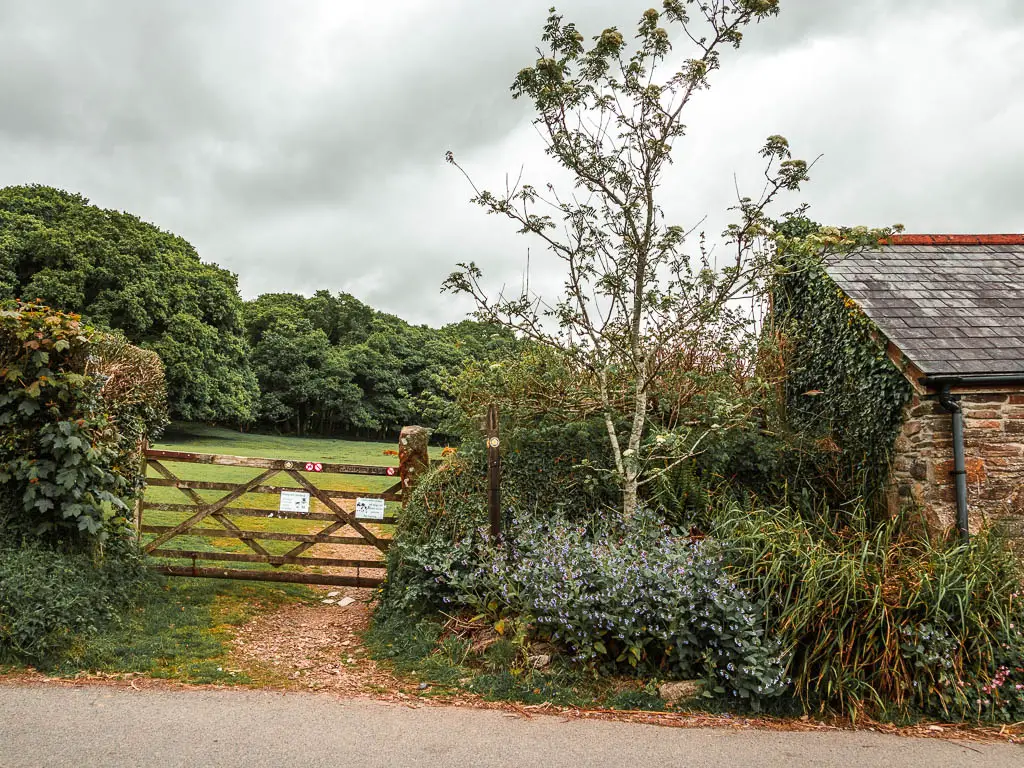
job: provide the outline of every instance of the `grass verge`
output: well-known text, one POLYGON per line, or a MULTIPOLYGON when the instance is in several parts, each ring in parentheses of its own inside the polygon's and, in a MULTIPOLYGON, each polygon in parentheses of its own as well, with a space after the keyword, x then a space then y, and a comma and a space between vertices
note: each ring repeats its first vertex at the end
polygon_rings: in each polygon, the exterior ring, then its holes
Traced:
POLYGON ((548 703, 556 706, 585 709, 596 708, 627 710, 663 711, 671 708, 658 694, 656 684, 635 679, 603 677, 555 657, 541 669, 533 669, 527 649, 504 637, 482 648, 471 640, 451 634, 439 619, 393 615, 385 619, 375 619, 363 638, 373 658, 389 667, 398 675, 419 682, 423 697, 442 697, 466 693, 476 694, 485 700, 513 702, 531 705, 548 703))
POLYGON ((229 659, 230 642, 235 630, 256 615, 290 602, 316 600, 313 591, 301 585, 277 585, 184 578, 171 579, 154 575, 147 583, 135 609, 118 623, 79 639, 60 663, 46 672, 68 677, 81 672, 134 673, 189 683, 246 684, 270 684, 278 681, 251 671, 247 673, 231 666, 229 659))

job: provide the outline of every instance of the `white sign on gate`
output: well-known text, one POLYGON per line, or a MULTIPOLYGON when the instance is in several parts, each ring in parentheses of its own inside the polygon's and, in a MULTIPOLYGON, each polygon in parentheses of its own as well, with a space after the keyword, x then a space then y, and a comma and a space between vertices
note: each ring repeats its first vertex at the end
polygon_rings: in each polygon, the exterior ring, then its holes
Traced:
POLYGON ((310 494, 306 492, 294 491, 281 491, 280 498, 279 511, 285 512, 304 513, 309 513, 310 498, 310 494))
POLYGON ((356 499, 355 516, 360 519, 375 520, 383 520, 385 513, 385 503, 384 499, 376 498, 366 498, 360 497, 356 499))

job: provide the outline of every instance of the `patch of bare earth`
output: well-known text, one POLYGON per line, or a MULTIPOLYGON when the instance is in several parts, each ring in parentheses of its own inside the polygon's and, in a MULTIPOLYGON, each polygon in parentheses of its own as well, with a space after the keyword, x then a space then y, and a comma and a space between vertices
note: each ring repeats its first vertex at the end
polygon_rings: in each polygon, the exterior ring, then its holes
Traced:
POLYGON ((360 637, 369 625, 372 608, 372 590, 351 588, 319 589, 324 602, 313 604, 290 604, 272 612, 262 614, 237 630, 230 655, 233 664, 244 670, 254 679, 276 687, 325 691, 345 696, 385 695, 399 690, 401 682, 376 664, 361 643, 360 637))

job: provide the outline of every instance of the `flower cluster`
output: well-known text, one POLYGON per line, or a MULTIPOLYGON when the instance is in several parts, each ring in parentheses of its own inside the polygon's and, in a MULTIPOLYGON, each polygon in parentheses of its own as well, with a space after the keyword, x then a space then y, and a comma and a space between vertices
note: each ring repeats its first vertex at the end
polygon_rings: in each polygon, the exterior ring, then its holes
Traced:
POLYGON ((918 705, 923 711, 1015 723, 1024 717, 1024 636, 1014 623, 1008 623, 994 660, 988 669, 959 669, 955 662, 958 639, 946 626, 941 628, 928 624, 903 628, 901 649, 904 657, 915 669, 914 694, 918 705))

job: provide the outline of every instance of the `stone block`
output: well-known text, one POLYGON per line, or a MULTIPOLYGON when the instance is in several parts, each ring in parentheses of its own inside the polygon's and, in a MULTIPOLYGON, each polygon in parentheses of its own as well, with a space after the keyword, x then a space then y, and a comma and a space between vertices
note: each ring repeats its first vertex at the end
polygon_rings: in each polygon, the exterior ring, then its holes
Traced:
MULTIPOLYGON (((967 478, 969 483, 979 483, 984 482, 986 475, 985 460, 974 458, 967 458, 965 461, 965 469, 967 473, 967 478)), ((936 478, 950 478, 954 469, 954 461, 951 459, 939 462, 935 466, 936 478)))
POLYGON ((985 461, 989 471, 1006 468, 1011 468, 1019 467, 1020 463, 1011 458, 998 456, 987 456, 985 461))
POLYGON ((989 442, 981 444, 980 449, 981 453, 986 456, 999 456, 1012 458, 1024 455, 1024 445, 1006 442, 999 442, 995 443, 989 442))
POLYGON ((965 419, 965 430, 972 430, 1002 431, 1003 421, 999 419, 974 419, 969 417, 965 419))
POLYGON ((662 684, 658 690, 659 696, 667 702, 675 702, 684 701, 696 698, 702 694, 704 686, 703 680, 688 680, 686 681, 670 682, 662 684))
POLYGON ((930 416, 941 412, 941 407, 938 403, 931 401, 924 401, 919 404, 909 409, 909 416, 912 418, 916 418, 930 416))
POLYGON ((1002 404, 1008 401, 1010 395, 1002 394, 980 394, 976 395, 968 395, 963 397, 961 401, 964 405, 983 404, 1002 404))
POLYGON ((402 485, 403 495, 403 505, 407 502, 409 494, 413 489, 421 476, 425 474, 429 466, 428 445, 430 432, 426 428, 418 426, 407 426, 401 430, 399 442, 399 457, 400 467, 399 474, 402 485))
POLYGON ((985 410, 964 409, 964 415, 966 419, 999 419, 1001 416, 1001 412, 997 410, 993 410, 989 409, 985 410))

